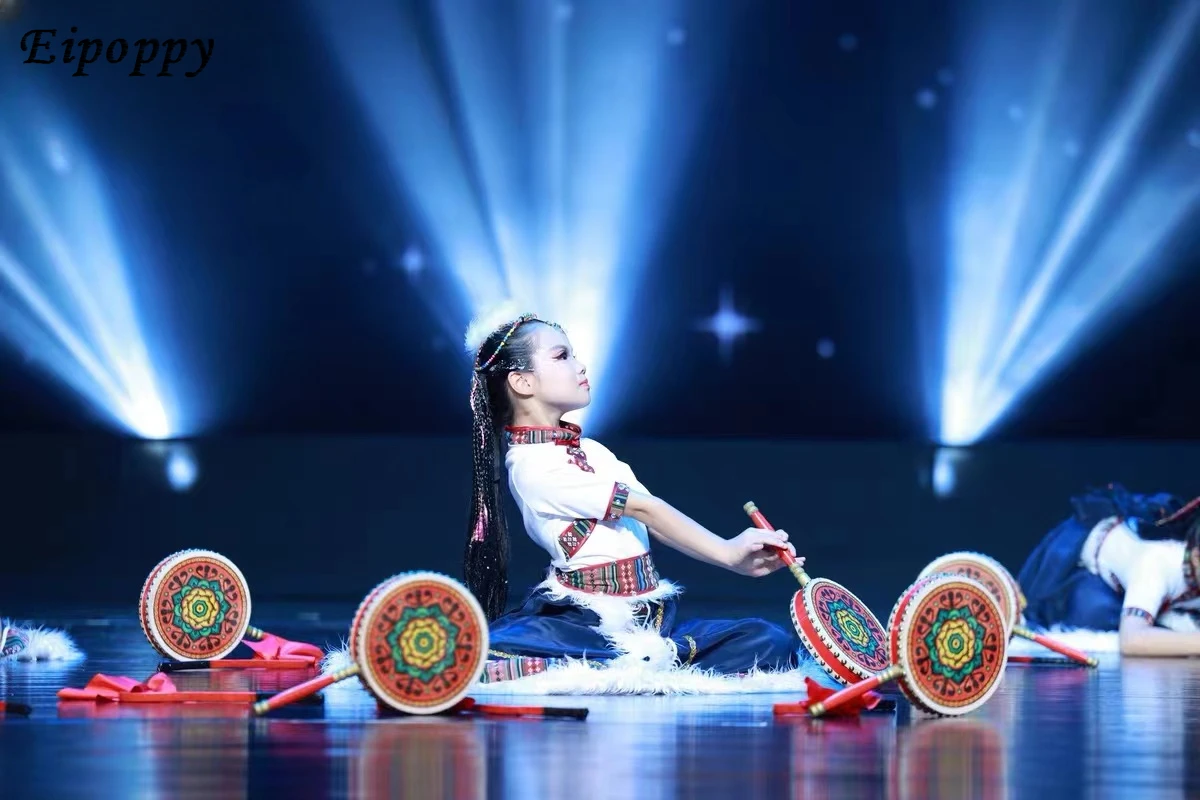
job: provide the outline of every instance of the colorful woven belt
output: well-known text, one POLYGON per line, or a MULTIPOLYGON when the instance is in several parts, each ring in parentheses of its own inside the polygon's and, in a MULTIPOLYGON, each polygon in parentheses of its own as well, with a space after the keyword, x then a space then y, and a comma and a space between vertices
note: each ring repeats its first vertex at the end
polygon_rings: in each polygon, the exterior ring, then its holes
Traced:
POLYGON ((653 591, 659 585, 659 576, 649 552, 640 556, 591 567, 586 567, 570 571, 555 570, 557 579, 564 586, 584 592, 623 596, 634 596, 653 591))

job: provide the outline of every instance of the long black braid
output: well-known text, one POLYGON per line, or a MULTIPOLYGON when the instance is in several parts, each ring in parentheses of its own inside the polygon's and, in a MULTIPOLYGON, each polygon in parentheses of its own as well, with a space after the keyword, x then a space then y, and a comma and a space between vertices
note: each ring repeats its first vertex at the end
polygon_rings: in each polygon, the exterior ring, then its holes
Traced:
POLYGON ((503 614, 507 606, 508 584, 507 576, 510 542, 499 489, 502 476, 502 428, 512 423, 513 407, 507 386, 508 374, 532 369, 533 344, 532 336, 537 326, 528 323, 541 321, 527 315, 505 325, 488 336, 477 353, 471 391, 473 463, 473 483, 467 542, 464 557, 464 575, 467 586, 481 603, 489 622, 503 614))

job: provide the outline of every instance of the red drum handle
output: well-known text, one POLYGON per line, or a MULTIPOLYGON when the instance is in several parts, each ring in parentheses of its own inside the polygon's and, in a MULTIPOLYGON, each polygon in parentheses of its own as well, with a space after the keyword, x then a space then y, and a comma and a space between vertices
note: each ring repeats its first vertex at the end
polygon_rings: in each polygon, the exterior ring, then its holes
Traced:
POLYGON ((1054 640, 1033 632, 1023 626, 1013 626, 1012 635, 1022 637, 1035 642, 1076 662, 1092 667, 1098 666, 1098 659, 1087 655, 1087 654, 1054 640))
MULTIPOLYGON (((799 565, 791 554, 786 548, 782 548, 771 545, 778 552, 781 559, 796 578, 802 588, 807 585, 810 579, 806 572, 799 565)), ((752 521, 755 527, 765 530, 775 530, 758 508, 754 502, 747 502, 744 506, 745 511, 752 521)))
POLYGON ((359 668, 356 663, 340 670, 305 681, 281 692, 267 699, 255 703, 253 708, 254 714, 259 716, 310 696, 328 686, 358 674, 359 668))
POLYGON ((811 704, 808 709, 811 716, 818 717, 849 701, 861 696, 883 684, 903 676, 903 669, 897 665, 892 665, 882 672, 839 691, 821 701, 811 704))

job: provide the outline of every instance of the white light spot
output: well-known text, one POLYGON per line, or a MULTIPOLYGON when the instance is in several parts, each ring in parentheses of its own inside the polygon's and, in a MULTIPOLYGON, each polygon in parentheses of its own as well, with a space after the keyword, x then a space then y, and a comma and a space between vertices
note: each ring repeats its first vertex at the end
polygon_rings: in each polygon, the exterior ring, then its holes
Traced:
POLYGON ((409 277, 413 277, 424 269, 425 263, 424 256, 420 249, 415 246, 409 246, 401 258, 399 264, 402 269, 407 273, 409 277))
POLYGON ((51 167, 60 174, 64 174, 70 170, 70 162, 67 155, 66 147, 60 138, 56 137, 50 137, 46 144, 46 156, 51 167))
POLYGON ((171 449, 166 462, 166 476, 172 488, 181 492, 189 490, 194 484, 198 476, 198 469, 196 461, 189 448, 185 446, 178 446, 171 449))
POLYGON ((714 315, 700 322, 697 326, 699 330, 711 333, 717 338, 722 359, 727 363, 732 353, 732 346, 739 337, 758 330, 760 326, 757 321, 739 313, 733 306, 732 294, 730 290, 724 288, 721 293, 717 311, 714 315))

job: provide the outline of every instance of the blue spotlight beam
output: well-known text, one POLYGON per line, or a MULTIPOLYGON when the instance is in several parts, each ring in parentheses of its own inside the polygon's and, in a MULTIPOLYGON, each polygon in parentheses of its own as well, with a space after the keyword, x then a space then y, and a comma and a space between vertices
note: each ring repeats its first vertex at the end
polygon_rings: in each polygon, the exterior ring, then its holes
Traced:
POLYGON ((168 409, 142 333, 119 248, 116 241, 100 176, 84 149, 65 134, 63 124, 52 124, 42 102, 12 97, 11 102, 22 109, 22 130, 0 130, 0 174, 19 214, 5 219, 0 235, 30 243, 19 252, 0 240, 0 287, 8 290, 5 313, 0 318, 0 332, 32 360, 89 401, 97 410, 134 435, 155 440, 181 434, 179 409, 168 409), (29 140, 42 139, 46 146, 29 146, 29 140), (21 222, 29 236, 19 236, 21 222))
POLYGON ((1099 70, 1079 68, 1079 61, 1112 62, 1107 50, 1119 43, 1121 19, 1111 18, 1116 36, 1106 40, 1103 21, 1082 13, 1079 3, 1062 6, 1056 27, 1040 18, 1050 10, 996 5, 976 19, 960 84, 962 113, 952 120, 956 142, 946 282, 946 313, 936 429, 943 444, 968 445, 983 437, 1055 368, 1111 324, 1116 297, 1128 308, 1169 275, 1168 245, 1173 235, 1198 211, 1194 153, 1183 137, 1160 158, 1143 169, 1137 146, 1160 118, 1172 81, 1181 74, 1200 19, 1200 0, 1188 0, 1175 5, 1133 76, 1125 96, 1116 103, 1086 168, 1078 176, 1073 162, 1081 153, 1079 125, 1089 116, 1102 115, 1103 75, 1099 70), (1029 111, 1011 120, 1024 130, 1006 127, 995 111, 1016 96, 1029 111), (1018 61, 1002 45, 1016 36, 1028 43, 1018 61), (1076 35, 1089 44, 1073 60, 1067 44, 1076 35))
POLYGON ((1024 293, 1006 336, 993 361, 993 369, 1006 363, 1050 298, 1050 292, 1068 265, 1070 256, 1080 244, 1088 227, 1097 223, 1096 210, 1130 162, 1130 154, 1153 111, 1164 96, 1166 88, 1195 32, 1200 12, 1200 1, 1193 0, 1177 7, 1165 26, 1161 38, 1151 46, 1150 53, 1088 173, 1057 230, 1046 255, 1039 265, 1032 284, 1024 293))
POLYGON ((670 42, 685 6, 676 0, 651 4, 617 2, 580 6, 565 14, 561 3, 533 1, 499 9, 492 4, 443 3, 433 7, 438 42, 422 41, 412 20, 383 2, 366 2, 351 16, 316 1, 313 5, 345 75, 375 126, 400 194, 410 198, 441 258, 436 261, 457 282, 468 317, 510 297, 562 322, 596 385, 588 425, 594 428, 624 389, 603 379, 614 348, 614 333, 625 317, 687 151, 699 109, 694 88, 677 83, 670 42), (444 76, 431 65, 430 48, 437 51, 444 76))

